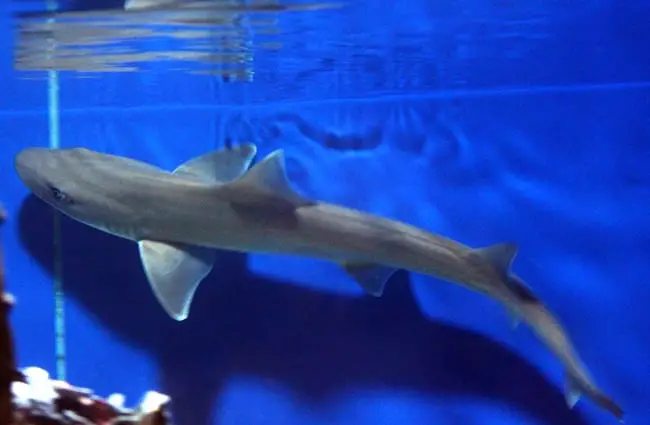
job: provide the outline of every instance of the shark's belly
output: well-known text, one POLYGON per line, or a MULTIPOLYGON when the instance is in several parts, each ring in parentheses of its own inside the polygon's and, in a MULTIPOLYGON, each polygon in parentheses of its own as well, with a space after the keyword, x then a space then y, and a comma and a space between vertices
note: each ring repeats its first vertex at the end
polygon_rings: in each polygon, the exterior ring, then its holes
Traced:
POLYGON ((165 240, 240 252, 294 255, 310 257, 337 262, 352 261, 376 263, 436 276, 451 281, 467 281, 473 279, 473 272, 467 268, 462 258, 463 253, 467 248, 414 227, 390 220, 341 207, 324 204, 298 208, 294 211, 278 211, 248 208, 237 209, 225 204, 201 205, 173 215, 160 214, 150 219, 158 221, 155 239, 165 240))
POLYGON ((374 260, 377 255, 376 248, 380 246, 375 237, 360 224, 358 219, 337 215, 326 209, 316 208, 300 208, 295 211, 277 211, 261 209, 234 208, 226 204, 216 204, 209 208, 192 208, 180 214, 175 210, 173 215, 160 212, 147 220, 155 224, 144 226, 149 229, 143 237, 242 252, 296 255, 314 257, 333 261, 356 260, 374 260))

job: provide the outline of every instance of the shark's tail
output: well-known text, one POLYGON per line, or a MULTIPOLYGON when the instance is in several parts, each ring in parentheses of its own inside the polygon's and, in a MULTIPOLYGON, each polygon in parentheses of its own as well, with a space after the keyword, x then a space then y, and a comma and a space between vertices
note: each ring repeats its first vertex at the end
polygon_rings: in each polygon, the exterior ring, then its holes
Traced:
POLYGON ((567 404, 570 408, 573 408, 583 394, 587 396, 596 404, 616 417, 620 423, 624 423, 624 411, 613 399, 599 390, 595 386, 585 382, 567 372, 566 377, 567 387, 565 397, 567 404))
POLYGON ((519 277, 511 273, 508 276, 508 283, 515 298, 513 301, 516 306, 516 312, 531 326, 534 331, 555 355, 563 362, 566 369, 566 384, 565 397, 568 407, 573 408, 582 395, 587 395, 595 404, 614 415, 622 424, 624 414, 623 409, 611 398, 602 392, 593 381, 587 369, 582 363, 571 342, 566 332, 552 314, 535 295, 523 282, 519 277))

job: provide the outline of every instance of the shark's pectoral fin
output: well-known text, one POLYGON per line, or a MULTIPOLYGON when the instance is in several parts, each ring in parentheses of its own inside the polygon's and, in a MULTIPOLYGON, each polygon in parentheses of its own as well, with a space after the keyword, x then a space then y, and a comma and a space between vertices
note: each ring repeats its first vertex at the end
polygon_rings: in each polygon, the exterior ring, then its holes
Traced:
POLYGON ((386 283, 389 279, 397 270, 397 269, 372 263, 347 262, 340 264, 344 269, 359 285, 365 292, 376 297, 382 297, 386 283))
POLYGON ((279 149, 270 154, 257 164, 252 167, 248 172, 238 179, 220 189, 228 192, 228 196, 232 203, 239 207, 261 207, 271 210, 292 210, 301 206, 311 205, 315 202, 306 199, 292 188, 286 174, 283 150, 279 149))
POLYGON ((571 375, 567 373, 565 379, 566 381, 565 398, 568 408, 573 408, 581 398, 582 394, 580 387, 576 381, 571 375))
POLYGON ((256 145, 250 143, 246 143, 230 148, 214 151, 192 159, 186 162, 174 170, 173 174, 184 177, 209 183, 227 183, 237 179, 247 171, 257 151, 256 145))
POLYGON ((500 272, 507 276, 509 272, 512 263, 517 253, 518 249, 517 245, 512 243, 501 243, 482 248, 474 249, 474 252, 482 257, 489 262, 500 272))
POLYGON ((199 284, 212 269, 216 255, 214 250, 206 248, 144 240, 139 243, 140 254, 146 275, 156 297, 167 313, 176 320, 181 321, 187 318, 193 296, 199 284))

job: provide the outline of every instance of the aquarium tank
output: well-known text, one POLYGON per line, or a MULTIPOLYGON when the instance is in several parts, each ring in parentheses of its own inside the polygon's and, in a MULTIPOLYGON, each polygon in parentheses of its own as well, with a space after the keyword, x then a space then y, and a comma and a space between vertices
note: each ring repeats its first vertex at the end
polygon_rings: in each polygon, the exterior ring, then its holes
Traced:
POLYGON ((0 310, 0 424, 275 425, 565 425, 650 424, 650 49, 650 2, 643 0, 544 1, 520 0, 6 0, 0 7, 0 185, 3 301, 0 310))

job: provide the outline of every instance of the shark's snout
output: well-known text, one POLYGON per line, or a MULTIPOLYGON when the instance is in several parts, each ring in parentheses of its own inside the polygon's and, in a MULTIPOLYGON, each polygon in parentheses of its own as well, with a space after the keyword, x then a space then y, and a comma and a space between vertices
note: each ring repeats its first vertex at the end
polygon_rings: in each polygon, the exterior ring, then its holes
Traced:
POLYGON ((27 148, 18 153, 15 158, 15 169, 19 177, 27 187, 33 190, 39 185, 39 176, 45 164, 44 161, 46 153, 49 149, 41 148, 27 148))
POLYGON ((18 153, 15 158, 15 169, 21 180, 25 181, 25 178, 28 176, 30 168, 30 164, 33 164, 36 153, 34 152, 34 148, 28 148, 18 153))

